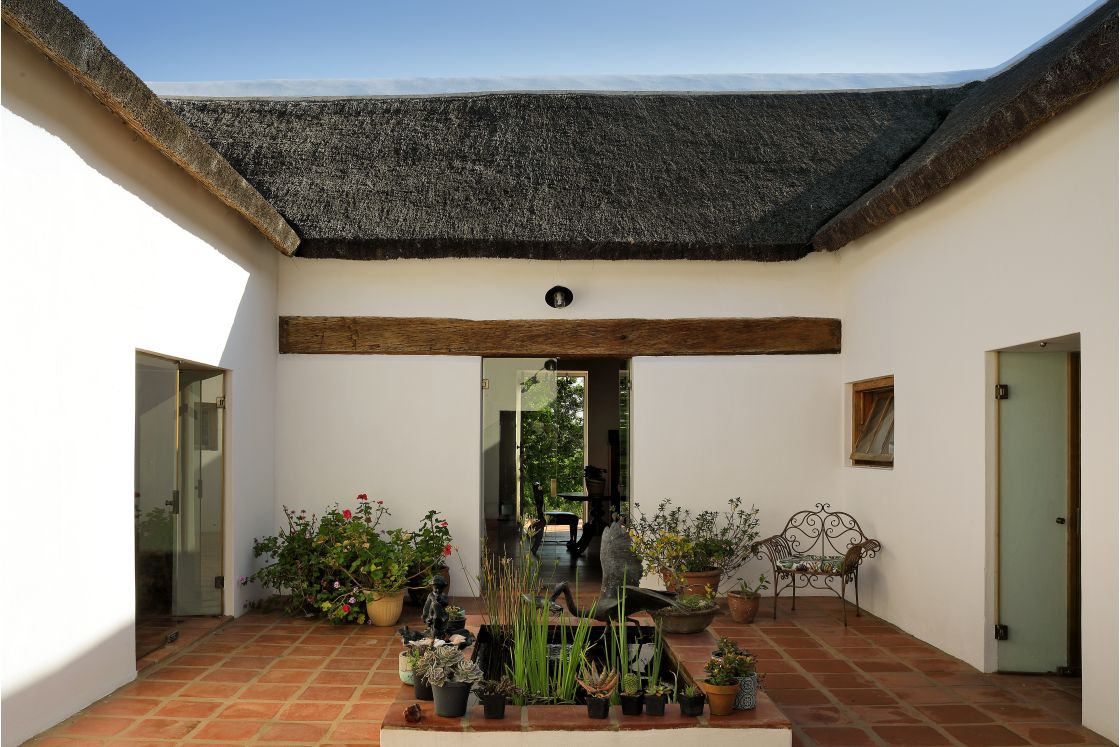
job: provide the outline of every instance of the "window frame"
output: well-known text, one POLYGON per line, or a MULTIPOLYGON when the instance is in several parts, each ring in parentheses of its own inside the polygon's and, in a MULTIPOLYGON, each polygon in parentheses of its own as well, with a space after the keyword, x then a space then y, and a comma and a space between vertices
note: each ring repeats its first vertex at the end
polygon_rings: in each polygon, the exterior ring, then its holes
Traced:
POLYGON ((894 409, 894 375, 887 375, 852 383, 852 418, 851 445, 849 457, 852 466, 887 468, 893 468, 894 454, 877 454, 857 454, 856 450, 873 409, 876 396, 887 392, 892 399, 891 406, 892 414, 894 409))

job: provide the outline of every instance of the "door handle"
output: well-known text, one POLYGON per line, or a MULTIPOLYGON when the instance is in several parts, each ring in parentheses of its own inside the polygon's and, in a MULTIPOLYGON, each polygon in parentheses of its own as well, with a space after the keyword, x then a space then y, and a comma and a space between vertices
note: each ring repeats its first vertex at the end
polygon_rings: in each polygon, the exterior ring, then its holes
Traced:
POLYGON ((170 506, 172 515, 178 515, 180 512, 180 496, 178 490, 173 490, 171 499, 164 502, 166 506, 170 506))
POLYGON ((1063 517, 1057 517, 1054 521, 1058 524, 1063 525, 1066 523, 1066 519, 1063 517))

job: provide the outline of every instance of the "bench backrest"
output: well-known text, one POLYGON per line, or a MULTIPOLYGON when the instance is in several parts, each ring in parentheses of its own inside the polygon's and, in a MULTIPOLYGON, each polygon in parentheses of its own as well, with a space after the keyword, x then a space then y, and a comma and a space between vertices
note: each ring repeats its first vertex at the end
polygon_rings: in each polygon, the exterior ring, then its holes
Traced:
POLYGON ((844 556, 849 548, 866 540, 866 536, 856 520, 849 513, 830 511, 830 503, 816 503, 816 510, 803 510, 792 515, 780 535, 786 539, 794 553, 798 555, 827 556, 844 556))

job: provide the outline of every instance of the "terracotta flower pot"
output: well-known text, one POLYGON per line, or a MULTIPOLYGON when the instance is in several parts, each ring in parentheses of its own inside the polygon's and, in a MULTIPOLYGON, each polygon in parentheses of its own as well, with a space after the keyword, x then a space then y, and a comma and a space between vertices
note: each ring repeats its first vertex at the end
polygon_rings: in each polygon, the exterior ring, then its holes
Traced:
POLYGON ((744 597, 740 591, 730 591, 727 595, 727 600, 730 614, 734 622, 744 624, 752 623, 758 611, 761 598, 757 595, 749 597, 744 597))
POLYGON ((396 624, 402 614, 404 595, 404 589, 382 595, 374 594, 374 599, 366 603, 368 618, 373 626, 388 627, 396 624))
POLYGON ((680 573, 683 589, 678 590, 675 580, 667 571, 662 571, 662 577, 668 591, 679 591, 681 596, 690 595, 698 595, 702 596, 707 594, 707 587, 711 587, 713 592, 717 590, 721 579, 721 572, 715 569, 696 572, 684 572, 680 573))
POLYGON ((712 623, 719 611, 718 607, 713 607, 705 610, 683 612, 670 609, 665 609, 652 613, 655 622, 659 622, 664 633, 690 634, 702 632, 712 623))
POLYGON ((713 684, 705 680, 700 683, 700 687, 704 690, 707 696, 709 711, 711 715, 729 715, 733 710, 736 697, 741 687, 738 682, 725 686, 713 684))

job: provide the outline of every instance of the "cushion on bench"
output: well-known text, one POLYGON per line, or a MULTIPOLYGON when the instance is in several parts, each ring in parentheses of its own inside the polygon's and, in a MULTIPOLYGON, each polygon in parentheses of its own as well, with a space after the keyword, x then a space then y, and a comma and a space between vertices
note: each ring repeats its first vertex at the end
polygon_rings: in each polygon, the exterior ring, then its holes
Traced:
POLYGON ((779 570, 803 573, 822 574, 840 573, 843 565, 844 556, 827 556, 793 556, 778 560, 776 564, 779 570))

